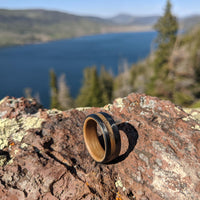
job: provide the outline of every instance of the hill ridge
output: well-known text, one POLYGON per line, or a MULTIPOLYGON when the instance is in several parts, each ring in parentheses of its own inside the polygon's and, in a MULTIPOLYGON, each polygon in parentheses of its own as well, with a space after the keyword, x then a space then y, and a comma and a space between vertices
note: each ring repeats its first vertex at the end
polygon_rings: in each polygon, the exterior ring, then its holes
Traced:
MULTIPOLYGON (((55 10, 35 9, 20 9, 16 10, 4 9, 0 9, 0 47, 4 46, 17 45, 32 43, 44 42, 53 40, 77 37, 81 36, 114 32, 124 32, 145 31, 149 31, 153 29, 153 24, 157 21, 158 16, 136 16, 126 15, 125 19, 120 18, 121 15, 109 18, 105 18, 90 16, 84 16, 76 15, 71 13, 67 13, 55 10)), ((200 23, 200 16, 194 16, 186 18, 181 21, 181 28, 194 26, 196 23, 200 23)))

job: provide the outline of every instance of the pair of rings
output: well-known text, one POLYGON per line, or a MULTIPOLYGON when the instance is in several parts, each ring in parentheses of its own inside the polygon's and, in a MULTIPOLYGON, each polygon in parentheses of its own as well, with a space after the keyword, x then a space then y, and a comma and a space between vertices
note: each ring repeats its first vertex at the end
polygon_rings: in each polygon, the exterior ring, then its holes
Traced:
POLYGON ((100 113, 88 115, 85 120, 83 128, 84 139, 87 149, 91 156, 96 162, 103 163, 107 163, 115 159, 119 155, 121 147, 121 143, 119 131, 117 126, 114 121, 110 115, 104 112, 98 112, 100 113), (101 135, 98 134, 101 133, 101 135))

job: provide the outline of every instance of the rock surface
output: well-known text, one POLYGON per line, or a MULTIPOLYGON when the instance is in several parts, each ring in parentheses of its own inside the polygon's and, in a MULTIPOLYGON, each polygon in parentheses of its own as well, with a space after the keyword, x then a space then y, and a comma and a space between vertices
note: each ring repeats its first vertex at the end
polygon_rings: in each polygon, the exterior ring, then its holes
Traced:
POLYGON ((168 101, 164 101, 154 97, 146 96, 142 94, 130 94, 128 97, 116 99, 113 103, 102 108, 82 108, 65 111, 51 110, 42 109, 40 105, 35 101, 22 98, 17 99, 9 97, 4 98, 0 103, 0 199, 5 200, 19 200, 28 199, 33 200, 37 199, 42 200, 88 199, 121 200, 121 199, 144 200, 176 199, 195 200, 200 199, 200 110, 184 110, 168 101), (112 115, 118 125, 122 142, 120 157, 108 164, 98 164, 91 158, 85 147, 83 137, 82 128, 84 120, 87 115, 100 111, 104 111, 112 115))

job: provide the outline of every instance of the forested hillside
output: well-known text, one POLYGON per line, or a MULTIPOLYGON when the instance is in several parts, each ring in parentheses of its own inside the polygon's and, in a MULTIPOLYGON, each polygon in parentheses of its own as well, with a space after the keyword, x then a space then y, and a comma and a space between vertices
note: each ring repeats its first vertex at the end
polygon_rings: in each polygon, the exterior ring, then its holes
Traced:
POLYGON ((115 81, 115 89, 114 93, 117 97, 121 92, 124 96, 131 92, 137 92, 146 93, 152 95, 158 96, 162 98, 171 100, 175 103, 179 105, 196 107, 200 107, 200 40, 200 27, 195 27, 190 31, 184 34, 177 37, 174 47, 170 54, 169 59, 164 65, 165 66, 160 66, 159 76, 155 75, 156 71, 154 70, 155 64, 155 60, 156 54, 152 53, 147 59, 139 63, 132 66, 130 70, 123 73, 118 76, 115 81), (152 78, 156 84, 152 85, 152 78))

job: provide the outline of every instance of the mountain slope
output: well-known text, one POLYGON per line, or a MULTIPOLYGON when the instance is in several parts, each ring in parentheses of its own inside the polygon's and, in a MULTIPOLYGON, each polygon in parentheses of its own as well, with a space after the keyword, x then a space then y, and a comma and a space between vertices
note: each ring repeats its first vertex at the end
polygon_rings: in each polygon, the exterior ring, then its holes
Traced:
POLYGON ((95 34, 99 33, 116 32, 122 32, 140 30, 150 30, 151 26, 145 24, 145 25, 134 24, 126 26, 126 24, 121 25, 113 23, 111 20, 95 17, 86 17, 69 14, 56 11, 40 10, 0 10, 0 46, 16 45, 21 44, 40 42, 65 38, 70 38, 79 36, 95 34))
POLYGON ((0 46, 4 45, 8 45, 28 43, 47 41, 49 40, 56 39, 66 38, 79 36, 87 34, 92 34, 102 32, 102 29, 107 26, 106 23, 100 22, 96 22, 87 18, 82 17, 54 11, 38 10, 11 10, 13 11, 5 10, 0 10, 0 46))
MULTIPOLYGON (((149 25, 153 27, 154 24, 156 23, 160 16, 141 16, 141 17, 129 15, 127 14, 120 14, 111 18, 107 18, 109 19, 107 20, 118 25, 137 25, 141 26, 144 25, 149 26, 149 25)), ((191 15, 191 16, 180 18, 178 18, 179 26, 180 29, 184 30, 188 30, 192 28, 196 25, 199 24, 200 26, 200 15, 191 15)))
POLYGON ((185 30, 189 30, 192 29, 195 25, 199 25, 200 27, 200 15, 194 15, 190 16, 183 18, 179 20, 180 25, 180 29, 181 28, 185 30))
MULTIPOLYGON (((60 12, 56 11, 42 10, 10 10, 0 9, 0 47, 4 46, 24 44, 31 43, 42 42, 59 39, 76 37, 86 35, 98 34, 112 32, 123 32, 144 31, 148 31, 153 30, 153 26, 159 17, 160 16, 148 16, 140 17, 122 14, 111 18, 103 18, 88 16, 79 16, 60 12)), ((185 27, 189 28, 197 23, 200 23, 200 16, 194 16, 186 18, 179 20, 181 25, 180 26, 183 30, 185 27)))
POLYGON ((114 17, 107 19, 114 23, 120 25, 146 25, 150 26, 149 25, 153 26, 156 22, 158 20, 159 16, 145 16, 139 17, 125 14, 122 14, 118 15, 114 17))

